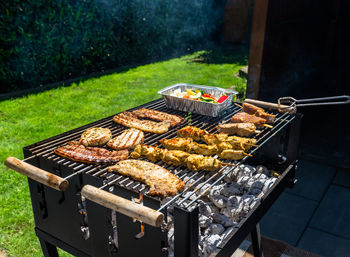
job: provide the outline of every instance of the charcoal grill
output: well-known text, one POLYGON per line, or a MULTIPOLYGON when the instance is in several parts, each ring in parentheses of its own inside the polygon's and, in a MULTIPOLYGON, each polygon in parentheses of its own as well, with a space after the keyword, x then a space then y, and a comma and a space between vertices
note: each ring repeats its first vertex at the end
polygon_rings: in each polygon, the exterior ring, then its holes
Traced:
MULTIPOLYGON (((97 126, 111 129, 114 137, 126 128, 113 122, 111 116, 106 118, 25 147, 24 148, 24 162, 48 172, 51 180, 49 182, 28 178, 30 192, 35 223, 35 232, 39 239, 44 256, 58 256, 56 246, 76 256, 167 256, 168 243, 167 236, 167 214, 169 208, 173 208, 174 222, 174 257, 198 256, 198 200, 203 194, 197 194, 204 184, 217 185, 234 167, 226 166, 208 176, 206 171, 191 171, 183 167, 172 167, 161 162, 157 163, 181 178, 189 176, 196 181, 187 186, 184 192, 163 200, 147 195, 148 187, 141 183, 124 176, 107 172, 107 165, 83 164, 55 155, 52 150, 69 141, 77 140, 86 128, 97 126), (152 226, 138 221, 81 196, 81 190, 86 184, 129 200, 140 202, 145 206, 163 213, 165 222, 160 226, 152 226), (144 227, 144 234, 140 231, 144 227)), ((265 128, 255 136, 259 146, 249 152, 254 157, 246 157, 240 161, 231 163, 263 164, 269 168, 278 171, 280 175, 276 183, 241 221, 226 239, 218 247, 218 251, 212 254, 219 256, 230 256, 250 232, 251 234, 255 256, 261 256, 260 234, 258 223, 263 216, 286 187, 293 185, 297 161, 297 154, 301 114, 275 113, 277 116, 272 128, 265 128)), ((176 130, 189 124, 215 133, 217 123, 227 122, 233 114, 239 112, 240 108, 234 105, 225 111, 222 116, 215 118, 168 109, 163 100, 159 99, 131 109, 150 108, 186 117, 185 121, 181 126, 174 128, 163 134, 145 133, 145 144, 156 145, 160 139, 176 137, 176 130)))

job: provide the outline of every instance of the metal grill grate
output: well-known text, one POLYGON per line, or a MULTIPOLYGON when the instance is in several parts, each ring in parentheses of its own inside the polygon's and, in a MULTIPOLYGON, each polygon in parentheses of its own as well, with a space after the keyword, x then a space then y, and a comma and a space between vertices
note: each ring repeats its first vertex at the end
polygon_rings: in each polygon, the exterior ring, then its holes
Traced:
MULTIPOLYGON (((114 123, 112 119, 114 115, 101 120, 65 133, 30 146, 27 148, 33 155, 24 161, 40 156, 56 163, 70 168, 73 172, 64 179, 67 179, 84 172, 93 176, 99 176, 105 180, 103 188, 115 185, 127 188, 135 192, 142 194, 147 194, 148 188, 145 184, 135 181, 127 177, 117 174, 107 172, 107 165, 102 165, 84 164, 63 158, 53 153, 53 150, 67 142, 79 139, 83 131, 90 127, 97 127, 109 128, 112 132, 113 138, 121 133, 126 128, 118 124, 114 123)), ((203 194, 190 198, 204 185, 209 183, 212 186, 220 182, 235 167, 229 166, 224 166, 218 171, 209 173, 205 171, 192 171, 183 166, 176 167, 170 166, 160 161, 157 164, 167 169, 182 179, 185 177, 190 177, 191 184, 187 183, 186 188, 183 192, 165 201, 160 210, 172 204, 184 204, 184 208, 188 208, 200 198, 203 194)), ((185 126, 190 125, 206 130, 211 133, 216 133, 216 127, 219 122, 227 123, 234 114, 240 111, 239 107, 233 106, 225 111, 221 117, 214 118, 196 114, 190 115, 184 112, 168 109, 163 101, 159 99, 141 106, 136 107, 130 110, 141 108, 149 108, 181 116, 186 117, 186 121, 179 126, 171 129, 167 133, 159 134, 145 133, 145 139, 144 143, 148 145, 157 145, 160 139, 176 137, 177 130, 185 126)), ((294 116, 287 113, 282 114, 278 113, 272 128, 263 128, 259 134, 255 135, 259 146, 247 152, 252 154, 257 151, 277 133, 293 120, 294 116)), ((225 162, 239 164, 244 162, 249 157, 245 157, 239 162, 225 160, 225 162)))

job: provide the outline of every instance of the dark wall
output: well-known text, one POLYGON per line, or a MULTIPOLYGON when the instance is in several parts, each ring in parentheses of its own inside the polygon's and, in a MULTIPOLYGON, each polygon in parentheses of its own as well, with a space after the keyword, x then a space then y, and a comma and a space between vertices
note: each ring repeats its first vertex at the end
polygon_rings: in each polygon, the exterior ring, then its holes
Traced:
POLYGON ((349 67, 349 38, 346 26, 347 14, 349 10, 349 1, 335 0, 270 0, 269 6, 262 66, 262 75, 258 98, 273 101, 282 96, 292 96, 298 98, 302 98, 344 94, 348 91, 347 82, 349 67))
MULTIPOLYGON (((263 53, 261 84, 259 90, 259 99, 276 102, 279 97, 290 96, 300 99, 350 94, 350 85, 349 81, 350 73, 350 47, 348 20, 350 8, 350 0, 270 0, 268 12, 266 35, 263 53)), ((350 166, 350 147, 349 126, 346 120, 350 115, 350 104, 346 105, 323 106, 298 108, 298 112, 303 113, 301 140, 305 154, 314 158, 327 162, 337 161, 336 166, 350 166)))

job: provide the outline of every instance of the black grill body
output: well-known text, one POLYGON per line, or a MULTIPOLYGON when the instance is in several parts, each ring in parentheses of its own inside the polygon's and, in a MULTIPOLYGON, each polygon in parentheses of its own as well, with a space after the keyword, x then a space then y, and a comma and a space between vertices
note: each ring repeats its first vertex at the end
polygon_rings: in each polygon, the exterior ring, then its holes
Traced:
MULTIPOLYGON (((27 162, 42 169, 64 178, 70 176, 68 189, 62 193, 32 180, 28 179, 34 217, 36 233, 39 239, 45 256, 58 256, 56 246, 76 256, 150 256, 154 257, 167 256, 167 231, 163 228, 156 228, 145 224, 145 235, 139 239, 135 237, 140 231, 140 222, 134 222, 131 218, 115 212, 89 200, 83 201, 80 194, 81 188, 85 185, 93 185, 128 199, 137 198, 143 193, 143 204, 154 209, 159 209, 161 205, 160 199, 147 196, 147 187, 120 175, 103 173, 105 166, 78 163, 55 155, 52 150, 66 142, 78 139, 85 129, 95 126, 103 126, 111 129, 113 136, 120 133, 125 128, 113 122, 112 116, 23 148, 25 158, 32 157, 27 162), (116 221, 117 233, 115 226, 116 221)), ((256 227, 259 221, 286 187, 293 185, 296 166, 301 115, 278 114, 279 122, 275 124, 273 129, 265 129, 256 138, 263 144, 255 150, 254 157, 248 158, 243 163, 255 165, 260 164, 277 171, 281 174, 279 178, 274 185, 264 196, 260 203, 255 206, 226 240, 219 247, 218 256, 230 256, 249 233, 256 236, 256 241, 252 236, 254 248, 259 256, 259 232, 256 227)), ((198 208, 193 204, 192 208, 183 208, 176 206, 175 202, 168 206, 174 206, 174 225, 175 257, 190 256, 198 256, 198 208)), ((135 108, 150 108, 187 117, 187 121, 180 126, 193 125, 215 133, 215 127, 220 122, 227 121, 232 115, 241 110, 235 106, 226 111, 221 117, 213 118, 194 114, 189 117, 187 113, 167 109, 163 101, 159 99, 135 108)), ((155 145, 162 138, 171 138, 176 136, 177 127, 170 130, 166 133, 159 135, 145 133, 145 144, 155 145)), ((165 168, 175 172, 179 176, 190 171, 176 168, 167 165, 161 164, 165 168)), ((166 208, 161 211, 166 215, 166 208)), ((179 200, 184 198, 180 195, 179 200)))

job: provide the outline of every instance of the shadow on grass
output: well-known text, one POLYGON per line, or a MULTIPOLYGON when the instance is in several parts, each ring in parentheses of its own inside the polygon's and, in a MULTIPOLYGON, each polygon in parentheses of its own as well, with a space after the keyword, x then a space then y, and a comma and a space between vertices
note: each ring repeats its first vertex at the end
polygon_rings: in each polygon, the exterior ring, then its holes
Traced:
POLYGON ((210 64, 231 64, 244 65, 248 65, 249 49, 248 45, 225 45, 210 49, 200 54, 194 58, 189 59, 195 62, 210 64))

